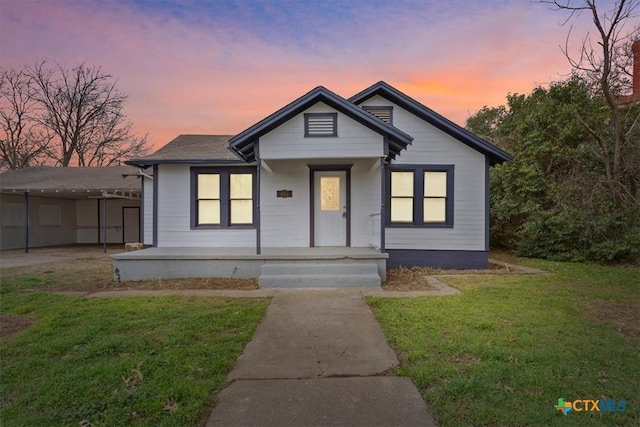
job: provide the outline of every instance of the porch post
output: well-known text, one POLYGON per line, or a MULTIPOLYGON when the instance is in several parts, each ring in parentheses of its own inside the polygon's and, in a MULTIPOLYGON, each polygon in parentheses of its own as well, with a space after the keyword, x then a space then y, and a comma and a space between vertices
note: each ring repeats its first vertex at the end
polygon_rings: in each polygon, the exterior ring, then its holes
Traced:
POLYGON ((260 220, 261 216, 260 203, 260 199, 261 175, 262 163, 261 159, 257 159, 256 188, 255 195, 256 193, 256 205, 254 222, 256 227, 256 254, 261 254, 261 224, 260 220))
POLYGON ((258 139, 254 144, 254 149, 257 166, 256 177, 256 184, 254 193, 256 198, 256 204, 254 222, 256 229, 256 254, 261 254, 261 218, 260 201, 261 177, 262 161, 260 157, 260 145, 258 139))
POLYGON ((106 223, 107 223, 106 216, 107 209, 106 208, 107 202, 106 204, 106 199, 103 194, 103 245, 103 252, 106 253, 107 251, 107 237, 106 228, 107 230, 106 223))
POLYGON ((152 246, 157 248, 158 244, 158 196, 159 188, 158 190, 159 172, 159 167, 156 163, 153 167, 153 195, 152 218, 152 246))
POLYGON ((385 162, 385 158, 381 156, 380 163, 381 185, 381 193, 380 228, 380 252, 383 253, 385 252, 385 234, 386 212, 386 183, 385 162))
POLYGON ((25 191, 24 196, 24 252, 29 254, 29 193, 25 191))

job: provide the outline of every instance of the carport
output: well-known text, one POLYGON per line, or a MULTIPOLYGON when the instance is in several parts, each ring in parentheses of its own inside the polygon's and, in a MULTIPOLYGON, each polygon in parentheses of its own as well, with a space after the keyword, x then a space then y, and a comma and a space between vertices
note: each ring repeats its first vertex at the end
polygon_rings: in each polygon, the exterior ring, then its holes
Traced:
POLYGON ((10 171, 0 174, 0 250, 23 248, 26 254, 31 247, 57 246, 72 244, 101 244, 106 252, 106 245, 111 244, 140 241, 143 214, 141 202, 142 190, 139 169, 127 166, 103 167, 47 167, 41 166, 10 171))

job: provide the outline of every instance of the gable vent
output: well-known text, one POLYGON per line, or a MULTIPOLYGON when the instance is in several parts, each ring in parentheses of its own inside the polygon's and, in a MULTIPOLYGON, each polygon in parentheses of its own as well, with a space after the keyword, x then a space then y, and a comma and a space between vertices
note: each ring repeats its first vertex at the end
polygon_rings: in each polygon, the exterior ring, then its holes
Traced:
POLYGON ((392 107, 388 106, 364 106, 363 109, 373 115, 384 121, 389 124, 392 124, 392 107))
POLYGON ((337 136, 337 113, 310 113, 304 115, 305 119, 305 136, 337 136))

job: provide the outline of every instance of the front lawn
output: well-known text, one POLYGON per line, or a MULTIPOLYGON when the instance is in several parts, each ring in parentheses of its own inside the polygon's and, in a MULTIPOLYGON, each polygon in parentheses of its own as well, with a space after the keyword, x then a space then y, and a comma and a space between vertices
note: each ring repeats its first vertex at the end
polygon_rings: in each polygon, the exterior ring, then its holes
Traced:
POLYGON ((0 424, 10 426, 48 426, 59 425, 92 426, 141 425, 197 425, 206 417, 213 406, 216 393, 224 387, 227 375, 265 313, 268 303, 266 299, 184 298, 174 297, 89 299, 36 292, 28 293, 3 292, 0 309, 3 339, 0 345, 2 364, 0 383, 0 424))
POLYGON ((393 374, 408 376, 415 382, 440 426, 513 425, 557 425, 561 426, 610 425, 640 425, 640 372, 638 368, 640 345, 640 269, 538 261, 530 260, 527 265, 551 271, 554 275, 459 276, 439 279, 464 292, 456 296, 397 299, 372 298, 368 300, 390 343, 400 355, 401 365, 393 374), (614 401, 620 410, 620 400, 626 400, 624 411, 570 411, 566 417, 554 408, 560 397, 565 401, 584 400, 614 401))

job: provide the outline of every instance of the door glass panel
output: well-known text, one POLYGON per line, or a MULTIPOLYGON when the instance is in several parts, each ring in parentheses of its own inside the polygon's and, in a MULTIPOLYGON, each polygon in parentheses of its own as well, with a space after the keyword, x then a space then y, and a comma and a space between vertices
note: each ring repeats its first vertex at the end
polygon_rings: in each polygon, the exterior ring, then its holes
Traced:
POLYGON ((413 198, 393 198, 391 201, 391 222, 413 222, 413 198))
POLYGON ((446 180, 447 172, 424 172, 424 197, 446 197, 446 180))
POLYGON ((231 200, 231 224, 253 224, 253 205, 252 200, 231 200))
POLYGON ((392 197, 413 197, 413 172, 391 172, 391 193, 392 197))
POLYGON ((220 200, 199 200, 198 203, 198 224, 220 224, 220 200))
POLYGON ((442 198, 424 198, 424 222, 445 222, 446 216, 445 217, 446 208, 446 199, 442 198))
POLYGON ((219 174, 204 174, 200 173, 202 174, 198 174, 198 199, 219 199, 220 193, 220 178, 219 174))
POLYGON ((252 174, 230 174, 230 199, 252 199, 252 174))
POLYGON ((321 203, 320 204, 321 211, 340 211, 340 177, 321 176, 320 179, 321 203))

